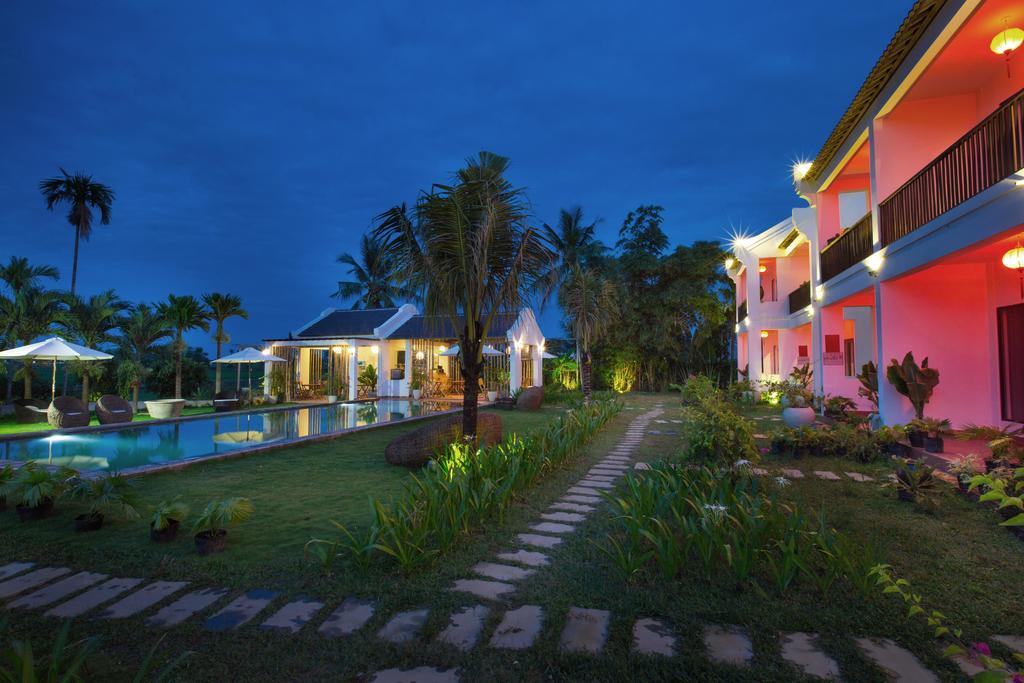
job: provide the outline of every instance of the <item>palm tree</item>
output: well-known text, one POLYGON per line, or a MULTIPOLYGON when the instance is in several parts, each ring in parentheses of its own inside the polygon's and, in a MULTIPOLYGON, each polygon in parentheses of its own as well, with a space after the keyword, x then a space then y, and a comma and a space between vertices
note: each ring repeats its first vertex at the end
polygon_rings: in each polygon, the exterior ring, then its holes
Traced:
MULTIPOLYGON (((0 295, 0 343, 6 344, 15 323, 16 308, 15 301, 19 294, 29 288, 39 287, 39 281, 44 278, 59 280, 59 273, 56 267, 46 265, 38 266, 31 265, 26 257, 16 257, 12 255, 6 265, 0 267, 0 280, 6 287, 9 292, 10 296, 0 295)), ((7 386, 6 395, 8 403, 13 399, 13 378, 14 374, 10 369, 9 362, 5 361, 3 366, 5 370, 7 386)))
MULTIPOLYGON (((215 322, 215 330, 214 339, 216 343, 216 358, 221 358, 222 345, 230 341, 230 337, 224 330, 224 321, 231 317, 239 317, 248 320, 248 313, 242 306, 241 298, 233 294, 212 293, 203 295, 203 302, 209 311, 209 319, 215 322)), ((222 365, 217 362, 215 370, 215 393, 221 392, 222 365)))
POLYGON ((545 236, 559 256, 559 265, 563 281, 574 266, 588 267, 595 258, 603 254, 608 249, 594 236, 599 219, 585 225, 582 207, 577 206, 569 210, 561 209, 557 229, 545 224, 543 227, 545 236))
MULTIPOLYGON (((6 309, 6 316, 10 321, 8 325, 8 338, 17 340, 26 345, 50 331, 53 325, 61 321, 65 315, 64 304, 65 298, 61 293, 36 287, 26 287, 15 296, 6 300, 3 305, 6 309)), ((32 359, 25 359, 22 374, 24 384, 23 398, 31 400, 32 359)))
POLYGON ((182 359, 186 347, 183 334, 194 329, 209 331, 209 319, 210 313, 201 302, 191 295, 177 296, 172 294, 168 296, 168 300, 159 304, 157 309, 160 316, 165 319, 174 334, 173 348, 175 363, 175 398, 180 399, 182 390, 182 359))
POLYGON ((71 289, 71 294, 75 293, 76 286, 79 246, 80 240, 88 240, 92 233, 93 209, 100 211, 100 222, 104 225, 110 224, 111 206, 115 196, 113 190, 102 184, 93 181, 91 176, 80 173, 70 175, 61 167, 62 175, 41 181, 39 187, 49 210, 53 210, 57 204, 65 204, 69 205, 68 221, 75 230, 75 239, 71 289))
POLYGON ((338 256, 337 262, 349 266, 347 272, 352 276, 351 280, 338 282, 338 289, 332 296, 341 300, 355 297, 351 309, 359 309, 386 308, 395 306, 396 298, 409 298, 410 294, 400 283, 397 271, 395 258, 389 254, 382 241, 373 235, 365 234, 361 238, 359 259, 346 252, 338 256))
MULTIPOLYGON (((122 315, 131 305, 120 299, 113 290, 107 290, 85 299, 74 294, 69 294, 66 299, 66 311, 57 325, 69 336, 84 346, 95 348, 118 341, 113 332, 121 327, 123 322, 122 315)), ((101 368, 97 363, 77 362, 73 365, 82 378, 82 401, 87 404, 89 399, 89 387, 91 376, 100 374, 101 368)))
POLYGON ((463 434, 468 438, 476 437, 478 384, 483 365, 483 343, 497 314, 518 308, 546 275, 550 275, 555 257, 541 236, 527 224, 527 204, 524 192, 512 186, 504 177, 509 159, 487 152, 482 152, 457 173, 452 185, 435 185, 430 192, 422 192, 411 212, 404 205, 394 207, 380 216, 375 235, 395 257, 398 271, 403 274, 406 285, 423 298, 425 314, 440 316, 457 332, 464 383, 463 406, 463 434))
POLYGON ((618 313, 617 292, 613 283, 603 278, 594 271, 586 270, 577 265, 572 269, 563 289, 563 309, 568 318, 570 327, 579 345, 582 387, 585 401, 589 401, 592 391, 592 360, 591 351, 595 342, 613 325, 618 313))
POLYGON ((134 411, 138 412, 138 400, 140 383, 148 372, 145 362, 147 355, 151 352, 158 341, 172 335, 167 321, 148 304, 138 303, 128 314, 122 322, 120 342, 121 352, 127 359, 122 361, 117 371, 122 386, 131 386, 134 411))

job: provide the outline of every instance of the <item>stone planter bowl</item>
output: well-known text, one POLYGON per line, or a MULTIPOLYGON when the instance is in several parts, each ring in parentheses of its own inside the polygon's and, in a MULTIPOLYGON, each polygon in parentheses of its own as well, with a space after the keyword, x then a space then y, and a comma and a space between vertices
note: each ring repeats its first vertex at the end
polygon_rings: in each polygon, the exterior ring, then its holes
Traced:
POLYGON ((798 428, 811 425, 815 422, 816 416, 813 408, 807 407, 788 407, 783 410, 782 416, 784 423, 791 428, 798 428))
POLYGON ((154 419, 166 419, 180 417, 185 404, 185 399, 164 399, 145 402, 148 414, 154 419))

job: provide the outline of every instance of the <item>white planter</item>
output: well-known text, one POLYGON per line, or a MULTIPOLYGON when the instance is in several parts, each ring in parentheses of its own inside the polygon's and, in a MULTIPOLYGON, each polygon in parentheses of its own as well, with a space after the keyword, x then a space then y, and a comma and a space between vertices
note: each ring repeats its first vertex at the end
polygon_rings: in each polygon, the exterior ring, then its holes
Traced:
POLYGON ((783 410, 782 416, 784 422, 788 427, 795 428, 809 426, 815 422, 816 415, 812 407, 788 407, 783 410))
POLYGON ((413 389, 412 392, 412 396, 414 400, 419 400, 421 396, 422 392, 420 389, 413 389))
POLYGON ((498 392, 496 391, 488 391, 487 393, 487 397, 488 401, 492 403, 496 401, 497 400, 498 392))
POLYGON ((338 399, 338 395, 327 395, 326 398, 327 402, 330 404, 336 403, 338 399))

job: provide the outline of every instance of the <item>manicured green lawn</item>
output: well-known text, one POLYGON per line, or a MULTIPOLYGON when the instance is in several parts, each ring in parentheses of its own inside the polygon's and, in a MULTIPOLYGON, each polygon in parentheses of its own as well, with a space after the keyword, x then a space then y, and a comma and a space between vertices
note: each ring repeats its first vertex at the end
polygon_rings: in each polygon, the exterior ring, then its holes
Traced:
MULTIPOLYGON (((669 407, 663 418, 678 418, 677 395, 628 397, 626 409, 607 425, 576 461, 550 474, 502 520, 474 533, 452 553, 408 576, 376 567, 365 575, 344 564, 329 578, 302 559, 301 546, 310 535, 328 532, 332 518, 357 524, 368 521, 367 495, 397 494, 410 475, 382 464, 380 448, 401 426, 353 435, 335 441, 149 477, 142 485, 147 497, 178 492, 196 504, 216 495, 250 495, 256 502, 257 516, 231 533, 231 546, 222 556, 196 558, 189 537, 168 548, 149 545, 142 521, 76 537, 68 531, 72 509, 42 524, 18 525, 11 512, 0 515, 5 556, 130 575, 189 579, 196 587, 221 585, 282 591, 278 604, 303 594, 333 606, 351 595, 375 601, 378 612, 366 627, 351 637, 328 642, 309 626, 295 636, 264 632, 250 625, 236 632, 209 634, 197 619, 168 631, 163 644, 170 652, 195 651, 179 680, 361 680, 378 668, 419 666, 458 667, 462 680, 529 681, 804 680, 778 656, 778 634, 788 631, 817 632, 849 682, 886 680, 856 650, 852 638, 863 635, 891 637, 910 649, 945 681, 962 680, 956 668, 942 659, 927 630, 918 622, 906 622, 902 603, 881 594, 864 597, 843 583, 826 596, 807 586, 780 595, 735 585, 728 575, 709 575, 691 566, 674 582, 647 574, 626 585, 596 546, 615 526, 608 509, 593 514, 559 546, 547 552, 552 563, 521 583, 508 606, 534 604, 544 607, 544 628, 535 646, 525 651, 501 651, 480 644, 467 655, 433 641, 455 610, 481 600, 447 590, 455 579, 470 577, 473 564, 515 547, 514 538, 617 442, 632 418, 659 401, 669 407), (609 641, 601 656, 565 654, 558 647, 566 612, 573 606, 611 611, 609 641), (699 638, 706 624, 734 624, 746 628, 754 640, 755 659, 748 672, 709 663, 699 638), (631 655, 632 625, 644 616, 664 620, 678 638, 679 655, 671 660, 631 655), (374 635, 398 610, 430 607, 429 619, 415 642, 393 646, 374 635)), ((943 489, 936 508, 924 511, 897 501, 893 492, 879 485, 892 466, 808 458, 797 462, 765 460, 767 468, 795 467, 809 474, 785 488, 785 496, 806 511, 822 510, 831 524, 877 552, 924 595, 927 608, 941 610, 973 640, 989 639, 995 633, 1024 633, 1024 589, 1017 577, 1024 558, 1024 544, 996 525, 994 515, 943 489), (814 479, 812 470, 864 472, 877 478, 875 484, 814 479)), ((101 634, 106 647, 93 665, 100 680, 119 680, 129 673, 160 635, 133 618, 117 622, 78 621, 72 637, 101 634)), ((653 461, 678 451, 680 424, 654 423, 641 448, 641 459, 653 461)), ((56 624, 33 613, 14 612, 12 626, 40 642, 51 638, 56 624)), ((503 413, 507 428, 521 430, 539 425, 558 411, 550 408, 539 414, 503 413)), ((779 413, 758 408, 758 432, 767 433, 780 423, 762 419, 779 413)), ((494 606, 483 630, 486 638, 502 617, 506 606, 494 606)))
MULTIPOLYGON (((54 430, 48 423, 37 423, 25 424, 17 423, 13 415, 0 417, 0 436, 38 432, 46 432, 54 430)), ((182 416, 213 414, 213 407, 187 407, 183 409, 182 416)), ((134 416, 133 422, 144 422, 152 420, 148 413, 139 413, 134 416)), ((99 420, 94 416, 90 422, 90 426, 99 426, 99 420)))

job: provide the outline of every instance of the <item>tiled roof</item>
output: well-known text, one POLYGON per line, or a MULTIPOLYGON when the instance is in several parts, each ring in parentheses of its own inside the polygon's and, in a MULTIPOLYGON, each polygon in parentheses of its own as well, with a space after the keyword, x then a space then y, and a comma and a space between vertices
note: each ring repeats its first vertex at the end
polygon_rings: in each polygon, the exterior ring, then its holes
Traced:
MULTIPOLYGON (((417 315, 412 317, 393 332, 388 337, 392 339, 456 339, 458 334, 447 317, 441 316, 429 316, 417 315)), ((514 313, 503 313, 496 315, 487 336, 488 338, 505 337, 507 332, 516 322, 518 315, 514 313)))
POLYGON ((300 339, 307 338, 362 336, 372 335, 375 329, 392 317, 398 312, 399 308, 385 308, 366 310, 335 310, 301 330, 295 336, 300 339))
POLYGON ((928 26, 945 4, 947 0, 917 0, 862 85, 851 103, 816 156, 809 171, 804 178, 807 182, 815 182, 821 179, 821 175, 842 147, 860 121, 921 37, 928 26))

